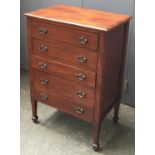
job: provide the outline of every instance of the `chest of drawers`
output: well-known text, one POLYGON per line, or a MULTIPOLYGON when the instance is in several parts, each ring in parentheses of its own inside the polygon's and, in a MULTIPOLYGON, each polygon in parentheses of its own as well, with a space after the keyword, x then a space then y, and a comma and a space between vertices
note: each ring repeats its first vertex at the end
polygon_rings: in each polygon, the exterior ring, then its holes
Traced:
POLYGON ((85 120, 93 124, 93 148, 96 152, 99 148, 99 136, 101 123, 110 110, 114 108, 114 122, 117 123, 118 119, 118 114, 120 102, 124 68, 129 22, 131 17, 124 15, 105 12, 63 5, 56 5, 51 7, 42 9, 25 14, 27 17, 28 39, 29 63, 30 90, 32 109, 32 118, 33 122, 37 122, 38 118, 37 113, 37 102, 40 102, 56 108, 62 111, 70 114, 83 120, 85 120))

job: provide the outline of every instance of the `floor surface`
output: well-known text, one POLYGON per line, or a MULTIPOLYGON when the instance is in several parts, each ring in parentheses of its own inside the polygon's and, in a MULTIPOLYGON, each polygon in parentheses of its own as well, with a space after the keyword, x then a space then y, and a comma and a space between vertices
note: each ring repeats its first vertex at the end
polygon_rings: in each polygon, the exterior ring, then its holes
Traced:
POLYGON ((135 149, 135 120, 134 122, 135 113, 134 108, 127 106, 122 104, 120 108, 120 119, 118 124, 114 125, 112 120, 113 114, 113 110, 102 123, 102 126, 100 138, 100 142, 101 150, 97 153, 92 150, 92 125, 86 122, 74 117, 59 111, 55 109, 40 103, 38 105, 38 114, 40 123, 36 124, 32 123, 31 118, 31 110, 29 86, 28 77, 28 72, 21 71, 21 91, 20 95, 21 99, 21 155, 95 155, 99 154, 106 155, 134 155, 135 149))

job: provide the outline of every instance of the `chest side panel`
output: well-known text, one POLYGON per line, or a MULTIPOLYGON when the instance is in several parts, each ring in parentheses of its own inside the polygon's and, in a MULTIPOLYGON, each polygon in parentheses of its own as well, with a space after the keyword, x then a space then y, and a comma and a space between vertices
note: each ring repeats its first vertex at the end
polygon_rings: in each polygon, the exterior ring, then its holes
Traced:
POLYGON ((121 69, 123 64, 122 63, 124 58, 124 43, 125 31, 125 27, 124 25, 120 27, 119 28, 107 33, 104 33, 104 38, 103 65, 103 82, 102 101, 102 114, 106 113, 107 110, 114 104, 118 97, 120 92, 121 82, 123 81, 120 81, 121 75, 121 69))

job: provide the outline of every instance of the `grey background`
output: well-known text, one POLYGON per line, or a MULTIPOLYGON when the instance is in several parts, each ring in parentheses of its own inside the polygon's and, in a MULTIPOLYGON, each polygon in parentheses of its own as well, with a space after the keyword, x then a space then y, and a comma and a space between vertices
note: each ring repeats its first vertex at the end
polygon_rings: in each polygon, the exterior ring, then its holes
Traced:
POLYGON ((21 18, 20 16, 21 22, 21 45, 20 49, 21 53, 20 52, 21 69, 28 70, 28 58, 27 45, 26 24, 26 20, 24 16, 22 15, 26 12, 28 12, 37 9, 50 6, 51 5, 60 3, 73 5, 82 7, 91 8, 119 13, 122 13, 127 14, 133 17, 130 24, 128 42, 127 54, 126 59, 126 63, 124 80, 127 80, 127 85, 126 89, 123 89, 122 98, 122 102, 129 105, 134 106, 135 104, 135 18, 134 9, 135 5, 134 0, 96 0, 98 1, 90 0, 45 0, 47 1, 41 0, 33 0, 35 1, 29 0, 21 0, 21 18))

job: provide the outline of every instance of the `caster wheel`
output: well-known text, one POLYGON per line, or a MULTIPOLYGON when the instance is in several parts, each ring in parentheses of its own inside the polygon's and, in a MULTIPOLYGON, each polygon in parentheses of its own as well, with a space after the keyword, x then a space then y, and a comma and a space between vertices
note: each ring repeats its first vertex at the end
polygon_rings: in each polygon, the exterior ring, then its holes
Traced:
POLYGON ((94 151, 98 152, 99 150, 99 144, 93 144, 92 146, 94 151))
POLYGON ((38 123, 38 116, 33 116, 32 119, 33 123, 38 123))

